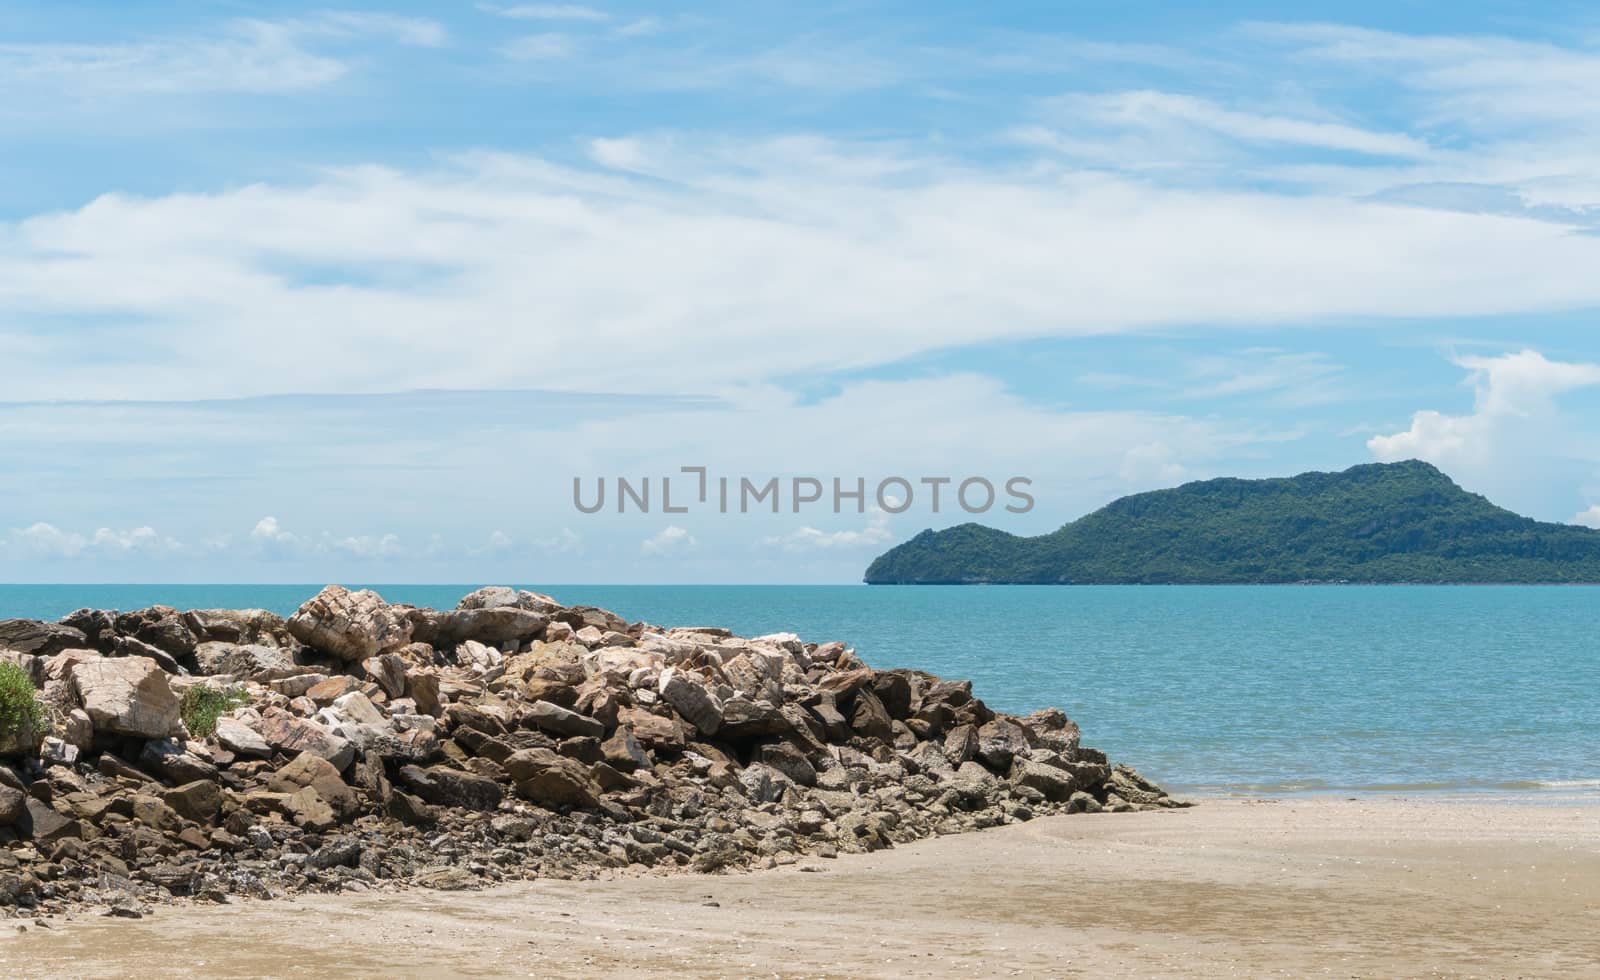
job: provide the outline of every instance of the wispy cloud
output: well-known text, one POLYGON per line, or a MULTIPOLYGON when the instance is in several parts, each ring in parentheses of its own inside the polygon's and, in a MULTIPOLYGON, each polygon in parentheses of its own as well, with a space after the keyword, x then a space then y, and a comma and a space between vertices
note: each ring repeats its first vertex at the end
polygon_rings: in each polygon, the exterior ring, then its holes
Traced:
POLYGON ((1073 118, 1152 131, 1166 131, 1176 138, 1182 138, 1195 129, 1248 143, 1301 146, 1379 156, 1422 157, 1430 153, 1426 142, 1403 133, 1378 132, 1343 123, 1229 109, 1200 97, 1159 91, 1144 90, 1067 96, 1050 101, 1051 110, 1073 118))
POLYGON ((344 12, 278 21, 250 19, 231 21, 215 33, 154 38, 107 44, 37 43, 12 42, 0 45, 0 82, 16 91, 44 89, 85 96, 165 95, 203 93, 281 94, 323 87, 343 77, 351 68, 349 61, 324 49, 374 40, 432 48, 446 43, 445 28, 430 20, 381 14, 344 12))
POLYGON ((499 50, 503 56, 514 61, 523 62, 554 61, 570 58, 579 51, 581 42, 572 35, 554 32, 548 32, 518 37, 502 45, 499 50))
POLYGON ((600 22, 611 20, 611 15, 595 7, 573 4, 537 4, 511 5, 479 4, 478 9, 485 12, 510 19, 561 21, 600 22))

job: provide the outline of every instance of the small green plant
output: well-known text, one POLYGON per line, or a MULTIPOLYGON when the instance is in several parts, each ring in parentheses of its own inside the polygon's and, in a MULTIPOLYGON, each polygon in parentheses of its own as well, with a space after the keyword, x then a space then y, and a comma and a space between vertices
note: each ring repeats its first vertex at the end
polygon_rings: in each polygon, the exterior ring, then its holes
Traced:
POLYGON ((247 693, 240 687, 219 688, 201 684, 187 689, 180 702, 180 715, 191 735, 196 738, 205 738, 215 731, 219 717, 235 708, 248 703, 250 699, 247 693))
POLYGON ((9 741, 20 733, 26 733, 35 739, 42 736, 44 728, 44 709, 37 697, 37 690, 28 672, 18 665, 10 662, 0 662, 0 742, 9 741))

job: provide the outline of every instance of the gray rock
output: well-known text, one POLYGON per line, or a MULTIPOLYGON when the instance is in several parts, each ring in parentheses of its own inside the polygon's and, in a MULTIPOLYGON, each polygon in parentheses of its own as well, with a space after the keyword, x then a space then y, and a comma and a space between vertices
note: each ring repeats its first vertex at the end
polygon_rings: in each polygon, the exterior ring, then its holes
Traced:
POLYGON ((69 626, 18 619, 0 620, 0 649, 42 657, 48 657, 68 649, 82 649, 90 645, 87 637, 82 631, 69 626))
POLYGON ((565 736, 603 738, 605 734, 605 727, 601 722, 547 701, 536 701, 527 709, 526 718, 540 729, 565 736))
POLYGON ((489 811, 497 809, 503 797, 503 789, 492 780, 443 766, 424 768, 416 766, 404 766, 397 772, 399 782, 427 802, 443 806, 489 811))

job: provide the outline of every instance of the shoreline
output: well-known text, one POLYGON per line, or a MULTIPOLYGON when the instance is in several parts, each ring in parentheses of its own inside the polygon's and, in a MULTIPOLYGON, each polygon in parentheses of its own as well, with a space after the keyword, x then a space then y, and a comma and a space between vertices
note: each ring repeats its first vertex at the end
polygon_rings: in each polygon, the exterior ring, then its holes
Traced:
POLYGON ((584 881, 537 880, 469 892, 347 893, 209 907, 163 907, 149 920, 130 922, 79 916, 0 935, 0 965, 17 977, 239 977, 286 971, 337 977, 370 974, 376 961, 394 975, 428 977, 722 975, 832 976, 1085 975, 1197 976, 1270 974, 1579 976, 1600 963, 1600 829, 1587 813, 1537 806, 1454 806, 1437 800, 1301 801, 1262 799, 1219 802, 1185 810, 1044 819, 825 860, 806 858, 778 869, 721 875, 623 876, 584 881))

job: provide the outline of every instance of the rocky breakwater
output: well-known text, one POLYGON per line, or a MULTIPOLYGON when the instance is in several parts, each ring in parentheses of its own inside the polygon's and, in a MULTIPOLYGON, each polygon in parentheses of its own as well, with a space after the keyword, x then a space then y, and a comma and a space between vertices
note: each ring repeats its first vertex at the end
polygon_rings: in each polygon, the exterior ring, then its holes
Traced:
POLYGON ((528 592, 483 588, 447 612, 388 604, 376 594, 329 586, 286 620, 264 611, 146 609, 127 613, 81 610, 56 623, 0 620, 0 658, 35 684, 42 712, 0 734, 0 908, 27 914, 90 906, 129 916, 184 896, 210 901, 401 884, 451 889, 536 876, 569 878, 616 870, 718 870, 782 864, 1062 813, 1141 810, 1179 805, 1157 787, 1079 743, 1079 728, 1055 709, 1018 718, 994 712, 973 696, 971 685, 912 670, 872 670, 842 643, 807 644, 790 633, 744 639, 710 626, 663 629, 528 592))

